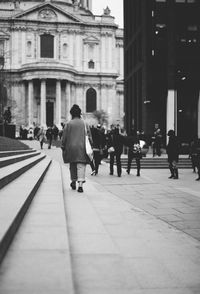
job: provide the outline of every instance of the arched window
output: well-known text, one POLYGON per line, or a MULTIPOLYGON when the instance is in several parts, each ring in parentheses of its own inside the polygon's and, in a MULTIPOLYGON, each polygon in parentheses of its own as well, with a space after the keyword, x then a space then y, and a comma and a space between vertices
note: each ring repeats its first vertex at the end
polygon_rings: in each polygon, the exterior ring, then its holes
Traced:
POLYGON ((96 110, 96 92, 93 88, 89 88, 86 93, 86 112, 92 112, 96 110))
POLYGON ((41 58, 53 58, 54 56, 54 36, 53 36, 49 34, 44 34, 40 36, 41 52, 41 58))

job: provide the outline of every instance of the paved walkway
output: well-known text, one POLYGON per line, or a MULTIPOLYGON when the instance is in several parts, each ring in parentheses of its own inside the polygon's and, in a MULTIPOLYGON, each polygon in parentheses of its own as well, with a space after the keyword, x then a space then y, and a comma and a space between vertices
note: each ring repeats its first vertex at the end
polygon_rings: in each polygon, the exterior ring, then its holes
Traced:
MULTIPOLYGON (((130 176, 123 171, 121 178, 110 176, 107 164, 102 163, 98 176, 91 176, 89 166, 87 170, 87 181, 84 186, 84 193, 78 193, 69 188, 70 181, 68 167, 62 163, 61 150, 53 148, 49 151, 46 146, 43 151, 62 165, 62 169, 64 182, 65 207, 68 227, 74 288, 75 294, 200 294, 200 288, 200 182, 195 181, 196 175, 190 170, 180 170, 180 180, 168 180, 169 170, 141 170, 141 177, 136 177, 136 172, 132 170, 130 176)), ((33 148, 39 148, 39 142, 28 142, 33 148)))

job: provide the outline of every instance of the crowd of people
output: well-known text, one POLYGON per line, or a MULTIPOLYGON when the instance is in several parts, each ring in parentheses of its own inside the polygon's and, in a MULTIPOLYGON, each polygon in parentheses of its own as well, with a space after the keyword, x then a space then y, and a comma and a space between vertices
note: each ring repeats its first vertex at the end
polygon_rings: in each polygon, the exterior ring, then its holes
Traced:
POLYGON ((19 138, 23 140, 28 140, 26 139, 32 140, 34 139, 39 141, 41 149, 43 149, 43 145, 45 141, 46 142, 48 143, 48 149, 51 149, 52 143, 52 141, 57 141, 59 137, 60 141, 61 140, 62 134, 63 124, 61 124, 61 128, 59 131, 59 128, 54 124, 53 126, 49 126, 46 128, 43 126, 41 126, 35 125, 28 128, 29 127, 20 126, 19 137, 19 138))
MULTIPOLYGON (((69 163, 71 182, 71 188, 76 191, 76 183, 78 183, 78 192, 83 192, 83 184, 85 181, 85 177, 86 165, 89 164, 91 168, 91 176, 98 175, 100 166, 102 159, 109 158, 109 174, 114 175, 114 165, 116 162, 116 173, 118 177, 121 177, 122 172, 121 161, 121 157, 125 149, 127 150, 127 156, 128 158, 126 172, 130 175, 132 161, 135 160, 137 172, 136 174, 139 178, 141 170, 142 148, 147 139, 143 131, 138 131, 132 128, 128 134, 126 134, 121 130, 119 125, 111 125, 109 130, 107 130, 100 124, 89 126, 82 118, 81 108, 78 105, 74 104, 70 111, 71 116, 71 120, 64 125, 62 123, 60 131, 56 125, 50 126, 46 129, 42 126, 40 127, 36 126, 30 129, 20 127, 20 137, 23 139, 31 131, 33 139, 37 139, 40 143, 41 150, 45 141, 48 143, 48 148, 51 148, 53 139, 55 141, 60 138, 63 158, 64 163, 69 163), (86 155, 85 138, 87 133, 93 152, 93 156, 92 160, 86 155)), ((178 164, 181 145, 176 135, 174 130, 169 130, 167 134, 169 138, 166 148, 166 152, 168 159, 170 174, 169 179, 178 179, 178 164)), ((197 181, 200 181, 200 139, 194 138, 191 144, 190 149, 189 156, 192 162, 193 171, 198 173, 197 181)), ((157 156, 161 157, 162 137, 161 131, 157 125, 149 143, 152 148, 153 157, 157 156)))
MULTIPOLYGON (((137 171, 136 175, 140 176, 141 165, 140 163, 142 156, 141 139, 145 140, 144 133, 136 130, 132 129, 128 135, 121 132, 119 125, 111 125, 110 130, 106 130, 99 124, 89 127, 81 117, 81 110, 78 105, 74 104, 70 111, 72 118, 66 125, 63 130, 62 145, 63 157, 64 163, 69 163, 71 179, 71 188, 75 190, 76 188, 76 183, 78 183, 78 192, 83 192, 83 184, 85 181, 85 174, 86 164, 89 164, 91 168, 91 175, 98 175, 102 158, 109 158, 109 163, 110 175, 114 175, 114 162, 116 162, 116 172, 118 177, 121 177, 122 172, 121 161, 121 156, 124 150, 124 145, 128 151, 128 159, 126 173, 130 174, 132 161, 135 159, 137 171), (93 160, 90 160, 86 153, 85 142, 85 138, 86 132, 89 137, 93 152, 93 160)), ((180 151, 180 144, 174 130, 169 130, 167 134, 169 138, 166 148, 168 159, 170 174, 169 179, 178 179, 178 163, 180 151)), ((153 135, 151 143, 152 144, 153 156, 161 156, 162 136, 160 128, 156 128, 153 135)), ((191 154, 195 168, 197 168, 198 174, 198 178, 195 180, 200 180, 200 140, 197 140, 193 145, 193 150, 191 154)))

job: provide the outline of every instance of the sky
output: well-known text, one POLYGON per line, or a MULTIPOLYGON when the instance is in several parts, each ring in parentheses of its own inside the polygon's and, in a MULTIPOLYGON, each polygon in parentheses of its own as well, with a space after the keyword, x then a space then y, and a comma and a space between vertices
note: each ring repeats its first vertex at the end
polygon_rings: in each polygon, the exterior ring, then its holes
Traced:
POLYGON ((110 8, 111 12, 111 16, 115 17, 115 23, 119 25, 120 28, 123 28, 123 0, 93 0, 92 3, 92 10, 93 14, 98 15, 102 15, 103 13, 103 8, 104 10, 107 6, 110 8))

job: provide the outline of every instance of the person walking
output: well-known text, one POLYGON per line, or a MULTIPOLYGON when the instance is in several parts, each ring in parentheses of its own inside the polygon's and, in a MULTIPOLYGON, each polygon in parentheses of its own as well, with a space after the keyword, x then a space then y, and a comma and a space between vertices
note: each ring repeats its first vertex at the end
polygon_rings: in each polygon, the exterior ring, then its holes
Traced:
POLYGON ((170 179, 178 179, 178 164, 180 149, 180 144, 178 139, 176 135, 175 137, 175 131, 173 130, 169 130, 167 134, 169 136, 169 140, 166 148, 167 156, 168 154, 169 169, 171 173, 170 179))
POLYGON ((53 137, 53 130, 51 126, 50 126, 47 128, 46 135, 48 142, 48 149, 52 149, 51 148, 53 137))
POLYGON ((37 135, 38 141, 39 139, 41 149, 43 149, 43 144, 46 138, 46 133, 44 127, 42 126, 39 131, 37 135))
POLYGON ((140 161, 142 157, 142 154, 140 145, 139 138, 137 134, 137 131, 133 129, 127 137, 126 142, 127 142, 128 150, 128 161, 126 173, 130 174, 131 164, 133 159, 135 159, 137 168, 137 176, 140 176, 140 172, 141 166, 140 161))
POLYGON ((78 192, 83 192, 83 183, 85 183, 85 179, 86 165, 90 163, 89 159, 86 153, 85 140, 86 135, 86 131, 91 140, 91 134, 89 129, 81 118, 81 111, 80 107, 76 104, 74 104, 71 109, 70 112, 72 119, 66 124, 64 128, 61 142, 61 146, 63 158, 64 163, 69 163, 70 175, 71 179, 71 183, 70 185, 73 190, 76 190, 76 182, 78 182, 78 192))
POLYGON ((123 151, 123 147, 124 143, 123 137, 120 133, 119 135, 119 129, 117 128, 115 128, 111 130, 108 136, 108 152, 109 152, 110 156, 110 175, 113 175, 114 171, 114 161, 116 157, 117 171, 118 178, 119 177, 121 177, 122 170, 121 165, 121 155, 123 151), (109 150, 110 150, 111 150, 110 153, 109 150))
POLYGON ((196 165, 197 159, 196 146, 196 142, 198 139, 198 138, 196 135, 192 140, 190 144, 189 153, 189 157, 191 160, 193 172, 196 173, 196 171, 197 163, 196 165))
POLYGON ((97 175, 99 170, 99 166, 103 155, 103 149, 105 146, 105 137, 104 133, 102 133, 101 129, 101 125, 98 124, 97 127, 92 127, 91 130, 93 146, 94 157, 93 166, 91 163, 91 168, 93 169, 91 175, 97 175))
POLYGON ((197 168, 198 178, 195 180, 198 181, 200 180, 200 138, 196 138, 194 141, 193 148, 193 160, 194 168, 197 168))

